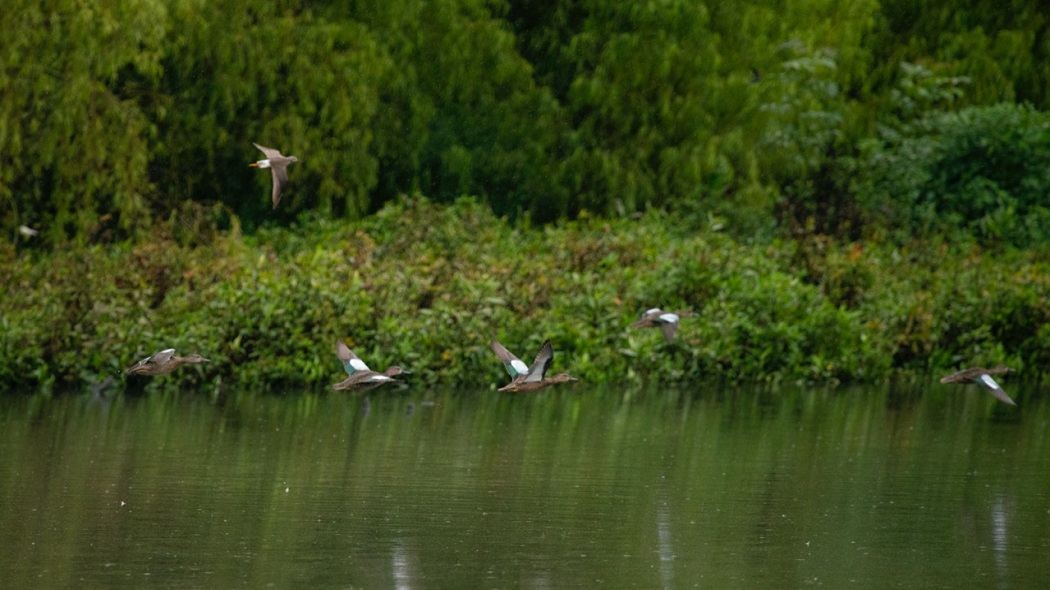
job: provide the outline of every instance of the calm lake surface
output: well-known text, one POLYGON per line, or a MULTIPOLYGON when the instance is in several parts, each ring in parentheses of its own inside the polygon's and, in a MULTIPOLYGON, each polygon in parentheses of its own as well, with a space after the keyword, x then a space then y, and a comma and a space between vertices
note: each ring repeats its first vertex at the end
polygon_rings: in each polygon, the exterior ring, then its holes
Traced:
POLYGON ((0 579, 2 587, 343 588, 741 588, 1037 588, 1050 584, 1050 395, 1010 388, 1020 407, 1007 407, 976 388, 789 390, 608 390, 577 385, 526 396, 414 388, 361 395, 293 392, 287 395, 162 393, 133 398, 4 396, 0 401, 0 579))

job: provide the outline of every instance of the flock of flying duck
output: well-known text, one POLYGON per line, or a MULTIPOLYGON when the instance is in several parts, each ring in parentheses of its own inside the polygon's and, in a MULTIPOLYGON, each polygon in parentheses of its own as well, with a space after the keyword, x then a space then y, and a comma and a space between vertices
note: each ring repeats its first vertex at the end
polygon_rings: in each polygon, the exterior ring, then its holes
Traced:
MULTIPOLYGON (((503 392, 528 393, 537 391, 552 385, 578 380, 565 372, 548 377, 547 373, 553 363, 553 347, 549 339, 545 340, 531 365, 526 364, 495 339, 491 339, 489 345, 495 355, 504 365, 511 379, 508 384, 497 390, 503 392)), ((336 346, 336 355, 348 376, 344 380, 331 386, 338 391, 369 391, 388 383, 397 382, 396 377, 411 373, 398 365, 393 365, 381 372, 373 370, 352 351, 341 339, 336 346)), ((125 371, 126 376, 155 376, 169 373, 181 365, 210 362, 199 354, 194 354, 184 357, 175 355, 175 349, 166 349, 140 361, 125 371)), ((991 369, 975 368, 965 369, 944 377, 939 382, 943 384, 960 384, 975 383, 984 387, 996 398, 1009 405, 1016 405, 991 375, 1006 374, 1010 369, 1002 365, 991 369)), ((655 308, 647 311, 635 322, 631 324, 632 328, 660 328, 667 342, 674 338, 680 318, 695 315, 690 310, 668 312, 655 308)))
MULTIPOLYGON (((531 366, 527 365, 493 338, 489 344, 494 353, 504 365, 511 378, 511 382, 498 391, 524 393, 537 391, 551 385, 578 380, 564 372, 547 378, 547 373, 553 363, 553 346, 548 338, 542 345, 531 366)), ((336 346, 336 354, 348 376, 342 381, 333 385, 333 389, 340 391, 369 391, 387 383, 396 382, 399 375, 411 373, 398 365, 389 366, 384 372, 373 371, 341 339, 336 346)), ((175 349, 169 348, 143 359, 125 371, 125 376, 155 376, 167 374, 184 364, 211 362, 197 353, 184 357, 175 354, 175 349)), ((694 315, 691 311, 668 312, 655 308, 645 312, 640 319, 631 324, 632 328, 661 327, 667 342, 674 338, 680 317, 688 317, 694 315)))
MULTIPOLYGON (((553 363, 553 348, 549 339, 545 340, 531 365, 526 364, 493 338, 488 345, 504 366, 512 380, 497 391, 527 393, 537 391, 551 385, 578 380, 564 372, 547 378, 547 373, 553 363)), ((340 391, 368 391, 397 380, 398 376, 410 373, 396 364, 381 372, 370 369, 341 339, 336 345, 336 354, 348 376, 342 381, 333 385, 333 389, 340 391)), ((175 355, 175 349, 169 348, 143 359, 125 371, 126 376, 155 376, 169 373, 181 365, 210 362, 197 353, 184 357, 175 355)), ((997 399, 1009 405, 1016 405, 991 375, 1006 374, 1010 369, 1004 366, 992 368, 968 368, 946 376, 939 381, 943 384, 960 384, 975 383, 984 387, 997 399)), ((298 161, 297 156, 284 156, 279 150, 263 146, 253 143, 266 157, 248 165, 262 169, 270 168, 272 175, 272 205, 276 210, 284 185, 288 182, 287 165, 298 161)), ((666 341, 673 341, 681 318, 696 315, 690 309, 670 312, 654 308, 643 313, 640 318, 631 324, 630 328, 660 328, 666 341)))

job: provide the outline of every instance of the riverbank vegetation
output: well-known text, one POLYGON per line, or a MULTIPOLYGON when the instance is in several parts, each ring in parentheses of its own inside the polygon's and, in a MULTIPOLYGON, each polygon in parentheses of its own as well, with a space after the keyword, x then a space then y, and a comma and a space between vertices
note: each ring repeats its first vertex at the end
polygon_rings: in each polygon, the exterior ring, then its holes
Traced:
POLYGON ((821 237, 745 244, 712 227, 697 229, 656 211, 634 220, 588 218, 531 228, 498 217, 473 198, 442 206, 417 197, 394 202, 365 220, 349 223, 318 218, 248 236, 229 231, 183 245, 162 224, 152 242, 88 247, 77 251, 25 254, 6 247, 0 262, 6 281, 0 288, 3 316, 1 384, 7 388, 74 387, 115 374, 138 359, 166 347, 205 354, 213 363, 182 370, 166 378, 171 385, 205 381, 275 387, 320 387, 340 379, 341 368, 333 353, 336 339, 343 338, 374 368, 399 363, 411 370, 413 383, 482 386, 504 382, 503 368, 487 348, 493 335, 528 360, 547 336, 554 342, 556 367, 589 381, 627 382, 699 380, 821 382, 873 382, 902 372, 920 374, 974 362, 1004 362, 1035 377, 1050 360, 1050 271, 1045 254, 1003 249, 990 256, 978 243, 953 244, 942 239, 917 240, 904 247, 837 241, 821 237), (664 343, 658 331, 626 328, 639 313, 654 305, 699 311, 698 317, 684 319, 676 341, 664 343))
POLYGON ((0 16, 7 37, 0 47, 0 259, 1 385, 10 388, 64 387, 106 376, 163 347, 200 352, 215 361, 166 380, 282 386, 312 385, 336 379, 333 341, 345 337, 374 368, 401 362, 422 382, 498 383, 499 371, 484 343, 494 334, 527 360, 547 335, 554 340, 557 367, 591 380, 868 381, 977 363, 1003 362, 1040 376, 1050 347, 1046 298, 1050 179, 1050 21, 1039 3, 748 0, 740 3, 452 0, 365 3, 160 1, 79 3, 14 1, 0 16), (269 176, 245 166, 258 157, 252 140, 298 156, 279 209, 269 207, 269 176), (673 344, 623 327, 652 305, 695 309, 673 344))

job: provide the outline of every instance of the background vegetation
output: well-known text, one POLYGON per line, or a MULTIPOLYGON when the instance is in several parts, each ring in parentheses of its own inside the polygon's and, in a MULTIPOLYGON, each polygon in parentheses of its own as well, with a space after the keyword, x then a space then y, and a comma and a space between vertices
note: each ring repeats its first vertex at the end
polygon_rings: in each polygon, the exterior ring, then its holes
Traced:
POLYGON ((1046 9, 1039 2, 913 2, 861 0, 747 0, 730 4, 679 0, 659 2, 460 0, 361 2, 151 0, 94 2, 14 0, 0 18, 7 35, 0 52, 0 227, 11 237, 19 225, 41 228, 50 243, 136 237, 186 204, 221 205, 220 224, 234 214, 247 230, 272 220, 285 225, 305 210, 352 220, 377 210, 400 194, 422 193, 439 203, 474 194, 500 215, 526 214, 541 222, 584 212, 617 217, 656 207, 702 220, 721 215, 734 235, 750 237, 788 225, 856 236, 867 225, 905 213, 907 231, 924 229, 938 216, 988 239, 1025 240, 1046 214, 1032 202, 1044 183, 1050 62, 1046 9), (257 157, 251 140, 300 156, 286 200, 274 218, 265 198, 268 177, 244 166, 257 157))
POLYGON ((3 315, 0 387, 79 387, 119 373, 138 359, 164 347, 205 354, 213 363, 183 370, 162 381, 171 385, 209 380, 278 387, 335 383, 343 372, 333 352, 336 339, 343 338, 375 369, 398 363, 413 371, 412 382, 480 386, 502 384, 506 375, 486 344, 493 336, 528 360, 547 336, 553 340, 556 368, 590 381, 626 382, 696 380, 825 382, 881 380, 901 371, 919 374, 972 361, 1003 362, 1037 376, 1050 359, 1050 277, 1045 256, 1016 251, 991 260, 979 246, 958 247, 939 241, 917 242, 907 248, 839 243, 825 237, 747 246, 719 232, 688 233, 666 214, 653 212, 637 220, 582 219, 531 230, 513 226, 473 199, 445 206, 414 197, 387 206, 371 218, 350 224, 315 218, 289 229, 263 230, 253 236, 221 235, 205 246, 184 246, 168 236, 132 247, 94 247, 48 255, 46 265, 6 248, 0 268, 9 279, 0 286, 3 315), (654 303, 699 311, 700 317, 684 320, 677 340, 665 344, 657 330, 630 330, 625 326, 654 303))
POLYGON ((336 336, 354 340, 373 366, 396 360, 417 369, 422 380, 494 381, 484 341, 495 330, 523 357, 550 334, 567 366, 585 378, 872 380, 907 371, 1004 360, 1037 372, 1046 354, 1045 267, 1050 176, 1050 46, 1046 10, 1039 2, 747 1, 737 3, 465 0, 358 2, 156 0, 40 3, 15 0, 0 15, 0 208, 3 271, 1 384, 54 385, 95 378, 167 345, 198 349, 218 362, 182 378, 220 377, 250 382, 320 382, 331 378, 330 345, 336 336), (622 329, 636 313, 652 305, 692 307, 704 313, 674 346, 622 329), (268 208, 269 176, 245 166, 258 157, 251 140, 300 157, 279 210, 268 208), (20 225, 41 231, 32 239, 20 235, 20 225))

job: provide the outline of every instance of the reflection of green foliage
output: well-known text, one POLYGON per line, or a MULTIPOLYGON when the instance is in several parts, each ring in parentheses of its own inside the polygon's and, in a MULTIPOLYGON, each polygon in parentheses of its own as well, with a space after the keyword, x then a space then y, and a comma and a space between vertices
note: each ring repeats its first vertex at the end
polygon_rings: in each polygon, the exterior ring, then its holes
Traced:
POLYGON ((333 395, 267 396, 232 388, 215 404, 203 396, 160 393, 141 399, 104 402, 81 398, 36 396, 4 401, 0 445, 4 480, 0 516, 5 586, 14 587, 114 586, 116 580, 163 578, 165 587, 383 587, 424 579, 428 587, 517 587, 526 582, 557 588, 592 587, 596 581, 613 580, 617 588, 710 585, 716 588, 806 586, 817 576, 825 587, 971 587, 975 572, 993 571, 1005 585, 1024 587, 1047 569, 1040 559, 1018 559, 1005 568, 980 540, 994 536, 1007 506, 1010 552, 1027 552, 1046 538, 1046 506, 1036 499, 1050 487, 1049 403, 1024 403, 1024 418, 976 389, 870 387, 830 391, 822 388, 600 387, 576 386, 527 397, 472 391, 424 390, 363 396, 333 395), (816 549, 858 546, 861 538, 872 553, 862 559, 842 559, 842 551, 816 549))
POLYGON ((245 239, 234 233, 191 247, 167 240, 131 248, 95 248, 34 258, 5 249, 0 268, 9 279, 1 285, 0 383, 6 386, 68 386, 102 373, 114 374, 137 359, 166 346, 204 354, 215 362, 154 380, 157 387, 215 379, 251 384, 326 384, 340 377, 332 346, 343 337, 373 368, 402 363, 417 383, 496 384, 506 377, 485 344, 494 335, 525 359, 549 336, 556 347, 555 367, 590 381, 693 381, 715 377, 736 381, 861 381, 882 379, 893 371, 951 367, 963 362, 1004 361, 1035 372, 1050 350, 1044 327, 1050 323, 1048 269, 1038 259, 1005 252, 996 263, 979 252, 919 242, 904 251, 860 243, 841 245, 828 239, 746 246, 716 232, 683 234, 683 221, 654 212, 638 220, 583 220, 535 229, 510 224, 470 198, 447 207, 411 197, 353 225, 316 218, 290 230, 265 230, 245 239), (657 332, 626 329, 639 312, 655 305, 672 309, 691 308, 701 315, 683 321, 677 340, 665 344, 657 332))

